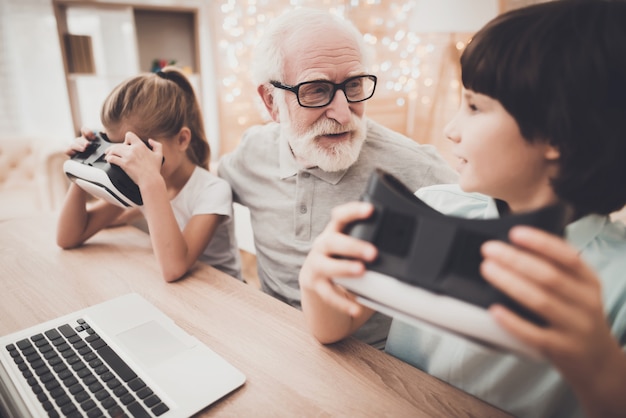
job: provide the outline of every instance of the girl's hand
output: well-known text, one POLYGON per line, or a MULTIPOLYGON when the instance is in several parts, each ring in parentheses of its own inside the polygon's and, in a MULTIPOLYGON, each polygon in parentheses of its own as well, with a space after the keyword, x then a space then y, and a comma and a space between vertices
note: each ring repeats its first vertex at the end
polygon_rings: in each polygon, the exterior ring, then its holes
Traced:
POLYGON ((497 322, 518 338, 535 347, 547 357, 573 386, 595 385, 594 378, 613 371, 616 359, 625 360, 615 339, 611 333, 604 314, 600 282, 596 275, 582 260, 577 251, 561 238, 533 228, 520 226, 512 229, 509 235, 512 245, 497 241, 488 242, 483 245, 482 252, 485 258, 481 266, 481 271, 486 280, 520 303, 541 316, 548 322, 545 328, 528 322, 502 306, 494 305, 490 309, 497 322))
POLYGON ((132 132, 127 132, 123 143, 111 145, 105 152, 107 162, 120 166, 137 185, 142 189, 142 183, 161 175, 160 173, 163 159, 162 144, 149 138, 148 143, 151 149, 136 135, 132 132))
POLYGON ((71 157, 78 153, 85 151, 90 142, 94 140, 95 136, 94 131, 83 127, 81 130, 81 136, 74 139, 71 143, 68 149, 66 149, 65 154, 71 157))

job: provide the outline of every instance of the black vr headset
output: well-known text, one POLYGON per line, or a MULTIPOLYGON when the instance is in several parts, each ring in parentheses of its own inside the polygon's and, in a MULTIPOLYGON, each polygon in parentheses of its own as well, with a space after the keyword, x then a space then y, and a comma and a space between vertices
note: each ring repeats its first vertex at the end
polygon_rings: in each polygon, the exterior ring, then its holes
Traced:
MULTIPOLYGON (((349 224, 345 230, 347 234, 372 243, 378 248, 378 258, 367 265, 368 272, 377 272, 376 278, 394 279, 411 286, 403 286, 404 291, 417 288, 438 296, 445 296, 485 309, 495 303, 503 304, 522 316, 538 324, 544 324, 543 320, 489 284, 480 274, 479 267, 482 260, 480 248, 483 243, 493 239, 507 241, 509 230, 516 225, 529 225, 562 236, 566 222, 566 210, 564 206, 558 205, 527 213, 506 215, 495 219, 467 219, 443 214, 426 204, 396 178, 378 168, 371 176, 361 200, 372 203, 375 208, 373 215, 368 219, 349 224)), ((377 290, 356 279, 344 279, 334 280, 358 295, 365 295, 379 306, 383 305, 394 309, 394 301, 399 300, 388 285, 377 283, 377 290), (380 296, 388 290, 388 296, 380 296)), ((412 306, 405 306, 399 310, 410 313, 412 306)), ((468 335, 465 331, 446 325, 455 331, 468 335)), ((437 316, 437 312, 427 312, 429 316, 437 316)), ((406 305, 405 294, 401 298, 406 305)), ((420 301, 415 299, 414 304, 418 305, 420 301)))
POLYGON ((108 163, 105 159, 105 150, 112 145, 105 133, 95 133, 96 137, 83 152, 77 153, 64 163, 63 169, 68 178, 86 191, 111 203, 124 208, 142 206, 143 202, 139 188, 125 172, 119 166, 108 163))

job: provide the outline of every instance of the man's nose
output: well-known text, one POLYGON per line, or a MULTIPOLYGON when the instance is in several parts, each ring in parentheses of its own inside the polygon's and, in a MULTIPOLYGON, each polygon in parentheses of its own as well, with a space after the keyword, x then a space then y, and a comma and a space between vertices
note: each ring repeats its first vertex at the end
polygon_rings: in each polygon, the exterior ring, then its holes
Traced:
POLYGON ((327 105, 326 114, 327 117, 335 120, 342 125, 350 123, 351 115, 350 104, 348 101, 344 91, 342 90, 337 90, 331 102, 327 105))

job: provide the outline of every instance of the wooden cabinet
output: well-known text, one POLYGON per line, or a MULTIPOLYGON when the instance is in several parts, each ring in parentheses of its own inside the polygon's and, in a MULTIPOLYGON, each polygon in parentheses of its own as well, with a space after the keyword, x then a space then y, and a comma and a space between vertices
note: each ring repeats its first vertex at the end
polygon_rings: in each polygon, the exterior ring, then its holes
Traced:
POLYGON ((53 0, 66 77, 74 130, 77 135, 81 127, 100 128, 100 108, 107 95, 120 82, 139 73, 151 71, 161 63, 174 63, 188 74, 201 102, 200 69, 197 9, 173 6, 162 5, 158 7, 140 1, 136 4, 118 1, 93 1, 53 0))

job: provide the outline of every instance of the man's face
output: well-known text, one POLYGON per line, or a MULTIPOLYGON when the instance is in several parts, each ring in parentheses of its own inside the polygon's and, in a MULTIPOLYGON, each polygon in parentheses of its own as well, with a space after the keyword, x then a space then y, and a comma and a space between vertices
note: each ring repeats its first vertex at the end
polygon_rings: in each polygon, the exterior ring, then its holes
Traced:
MULTIPOLYGON (((364 118, 365 102, 348 103, 345 94, 340 89, 335 95, 331 103, 321 108, 304 108, 299 105, 295 94, 291 92, 274 92, 275 102, 278 107, 282 132, 287 138, 296 159, 305 166, 317 166, 325 171, 338 171, 350 167, 357 159, 366 135, 366 122, 364 118)), ((305 81, 324 80, 339 83, 352 76, 365 74, 358 45, 348 36, 333 30, 319 29, 291 42, 287 49, 284 84, 295 85, 305 81)))

